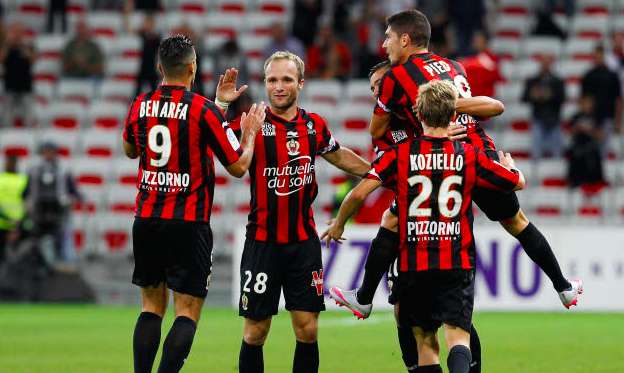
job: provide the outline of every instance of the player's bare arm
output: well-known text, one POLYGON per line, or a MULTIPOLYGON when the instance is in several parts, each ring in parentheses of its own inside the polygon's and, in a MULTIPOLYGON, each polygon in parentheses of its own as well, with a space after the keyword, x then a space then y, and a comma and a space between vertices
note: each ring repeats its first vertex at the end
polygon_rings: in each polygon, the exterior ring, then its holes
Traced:
POLYGON ((124 140, 123 142, 123 146, 124 152, 128 158, 135 159, 138 157, 138 152, 135 145, 128 142, 124 140))
POLYGON ((241 119, 241 128, 242 132, 241 139, 241 146, 244 152, 236 162, 226 167, 227 171, 233 176, 240 178, 246 173, 251 164, 254 150, 256 136, 261 127, 266 115, 266 106, 263 102, 259 104, 253 104, 248 113, 243 113, 241 119))
POLYGON ((382 185, 381 181, 370 179, 364 179, 352 190, 351 190, 342 203, 336 218, 329 221, 329 227, 321 236, 321 240, 325 240, 328 248, 332 240, 340 243, 345 239, 342 235, 344 231, 344 227, 346 223, 359 209, 369 194, 374 191, 382 185))
POLYGON ((500 101, 487 96, 478 96, 474 97, 460 98, 457 100, 456 109, 457 113, 462 114, 467 114, 477 118, 490 118, 502 114, 505 109, 504 104, 500 101))
POLYGON ((515 166, 515 162, 510 153, 505 153, 501 151, 498 151, 499 159, 499 163, 509 170, 515 170, 519 175, 519 179, 514 191, 523 189, 526 184, 526 180, 522 172, 515 166))
POLYGON ((216 98, 215 103, 224 110, 226 110, 228 104, 239 98, 242 93, 248 88, 248 85, 243 85, 237 89, 238 70, 234 68, 229 68, 220 76, 216 90, 216 98))
POLYGON ((381 114, 374 113, 372 116, 369 127, 369 131, 373 139, 377 139, 382 138, 388 129, 390 124, 390 113, 386 113, 379 115, 381 114))
POLYGON ((330 163, 340 169, 352 175, 363 177, 370 169, 370 163, 348 148, 342 147, 336 151, 324 154, 323 158, 330 163))

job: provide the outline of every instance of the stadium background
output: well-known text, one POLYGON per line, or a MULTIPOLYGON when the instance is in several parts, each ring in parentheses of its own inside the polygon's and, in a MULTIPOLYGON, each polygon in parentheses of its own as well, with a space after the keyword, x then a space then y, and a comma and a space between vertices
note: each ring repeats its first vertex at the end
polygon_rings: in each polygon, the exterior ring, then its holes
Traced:
MULTIPOLYGON (((97 304, 137 305, 139 293, 128 283, 132 267, 130 234, 137 164, 123 156, 120 144, 121 127, 139 75, 143 48, 140 30, 152 13, 157 33, 163 37, 172 32, 193 33, 201 63, 201 76, 197 77, 199 88, 210 98, 223 67, 235 66, 241 70, 241 83, 249 83, 253 101, 265 98, 260 80, 265 52, 271 48, 279 24, 286 28, 286 45, 304 48, 308 71, 300 105, 325 116, 337 141, 370 157, 367 127, 373 105, 366 76, 369 67, 382 58, 383 16, 418 4, 434 22, 433 50, 443 55, 466 59, 475 55, 465 31, 483 29, 490 37, 485 65, 497 67, 485 73, 484 80, 493 80, 494 96, 505 103, 505 114, 484 124, 499 148, 512 152, 531 184, 519 196, 525 212, 544 232, 557 231, 561 235, 583 235, 586 230, 601 238, 594 249, 578 242, 562 265, 565 272, 580 275, 604 288, 600 299, 607 307, 587 307, 591 310, 624 311, 621 301, 609 298, 612 290, 620 290, 624 276, 621 233, 624 217, 623 135, 613 132, 606 139, 603 163, 605 183, 572 188, 567 177, 568 162, 565 157, 531 157, 534 148, 530 105, 522 101, 525 80, 537 74, 540 54, 551 54, 557 58, 553 71, 565 81, 566 98, 560 121, 565 145, 571 144, 570 121, 579 108, 581 78, 592 66, 595 45, 604 44, 609 62, 621 60, 624 1, 598 0, 559 1, 551 10, 552 20, 568 37, 533 35, 538 12, 548 1, 499 0, 467 1, 358 1, 220 0, 104 1, 68 0, 65 13, 67 24, 64 32, 60 15, 54 24, 54 32, 48 32, 48 0, 2 0, 1 43, 21 24, 25 43, 33 46, 36 55, 32 62, 32 100, 15 120, 6 120, 10 93, 1 85, 3 112, 0 128, 0 165, 8 155, 19 155, 19 169, 24 172, 37 161, 37 147, 46 140, 59 145, 61 159, 71 169, 83 198, 72 207, 71 235, 76 254, 62 268, 78 271, 95 291, 97 304), (79 24, 85 24, 103 54, 103 71, 87 78, 72 78, 63 73, 62 58, 66 43, 73 37, 79 24), (601 256, 601 245, 620 249, 601 256), (327 40, 330 49, 318 43, 327 40)), ((248 184, 231 178, 216 162, 217 183, 212 220, 215 241, 213 282, 207 302, 208 307, 228 307, 232 302, 232 284, 236 284, 236 238, 245 222, 249 199, 248 184)), ((571 325, 584 325, 573 332, 596 343, 592 352, 602 357, 603 367, 570 358, 563 347, 553 354, 567 360, 566 371, 617 372, 623 369, 611 356, 613 336, 623 334, 621 314, 575 315, 561 321, 549 314, 509 314, 518 334, 535 323, 555 325, 541 333, 545 350, 568 341, 560 334, 570 333, 571 325)), ((37 353, 26 347, 36 336, 32 331, 47 324, 45 314, 54 315, 70 335, 80 335, 70 316, 87 310, 109 325, 132 322, 134 308, 119 308, 118 320, 109 318, 109 308, 50 308, 38 306, 0 306, 0 328, 16 338, 15 346, 3 345, 0 354, 17 371, 31 371, 22 368, 37 353)), ((561 365, 535 362, 525 366, 535 340, 509 341, 503 329, 496 327, 502 315, 484 313, 485 343, 498 344, 487 357, 505 364, 506 353, 517 353, 512 365, 539 371, 561 365)), ((315 205, 316 223, 321 230, 331 211, 336 187, 346 179, 343 174, 320 160, 317 176, 320 191, 315 205)), ((382 313, 378 321, 358 332, 348 327, 353 342, 370 335, 387 333, 386 340, 394 341, 391 316, 382 313)), ((210 326, 224 324, 238 331, 238 320, 226 311, 208 310, 219 321, 216 325, 207 320, 205 334, 210 338, 210 326)), ((125 351, 112 340, 127 339, 123 331, 111 329, 108 346, 115 346, 123 365, 125 351)), ((493 299, 494 304, 508 302, 507 310, 541 309, 545 307, 516 307, 513 298, 493 299)), ((73 371, 53 358, 40 370, 73 371)), ((400 369, 396 346, 382 345, 393 357, 389 366, 400 369)), ((52 329, 42 334, 52 339, 44 343, 51 357, 61 352, 53 349, 52 329)), ((531 265, 527 261, 519 276, 530 285, 531 265)), ((329 314, 335 325, 350 325, 346 316, 329 314)), ((121 371, 127 366, 113 364, 106 369, 89 368, 95 371, 121 371)), ((475 225, 493 227, 478 212, 475 225)), ((287 349, 288 332, 282 327, 282 345, 287 349)), ((487 236, 492 241, 503 240, 501 232, 487 236)), ((554 246, 556 254, 569 248, 554 246)))

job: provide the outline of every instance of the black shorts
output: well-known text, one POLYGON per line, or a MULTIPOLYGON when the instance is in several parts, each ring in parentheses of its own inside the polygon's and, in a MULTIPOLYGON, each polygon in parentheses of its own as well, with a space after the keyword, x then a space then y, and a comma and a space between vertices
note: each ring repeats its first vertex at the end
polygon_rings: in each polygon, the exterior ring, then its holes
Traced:
POLYGON ((435 331, 444 323, 456 326, 470 333, 471 328, 474 303, 474 289, 475 281, 474 270, 463 270, 441 271, 404 272, 400 274, 399 279, 400 286, 398 299, 400 303, 399 316, 399 324, 419 327, 426 331, 435 331))
POLYGON ((132 283, 141 287, 152 287, 164 282, 168 288, 174 291, 202 298, 206 297, 211 274, 213 241, 210 227, 208 223, 190 222, 180 220, 135 218, 133 226, 133 250, 135 262, 132 283))
POLYGON ((519 202, 515 192, 502 192, 484 188, 475 188, 472 195, 474 203, 482 210, 491 221, 499 221, 510 218, 516 215, 520 208, 519 202))
POLYGON ((315 236, 305 241, 288 244, 280 244, 258 241, 248 238, 246 239, 241 261, 240 274, 240 285, 239 316, 256 320, 264 320, 278 313, 279 302, 282 289, 285 297, 285 306, 288 311, 296 311, 319 312, 325 310, 323 290, 323 273, 321 248, 319 238, 315 236))

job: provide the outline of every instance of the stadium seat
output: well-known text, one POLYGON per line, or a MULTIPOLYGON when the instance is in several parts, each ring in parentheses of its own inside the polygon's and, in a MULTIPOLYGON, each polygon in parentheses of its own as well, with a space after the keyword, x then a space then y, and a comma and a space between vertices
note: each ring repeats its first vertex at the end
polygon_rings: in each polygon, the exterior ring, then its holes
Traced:
POLYGON ((583 13, 587 15, 608 15, 612 9, 612 5, 611 1, 607 0, 582 0, 577 2, 576 8, 578 13, 583 13))
POLYGON ((208 9, 207 2, 199 0, 179 0, 178 3, 179 8, 182 12, 202 14, 206 13, 208 9))
POLYGON ((248 11, 250 6, 249 1, 241 0, 216 0, 215 3, 218 11, 230 13, 244 13, 248 11))
POLYGON ((245 20, 245 26, 247 31, 259 35, 270 35, 272 30, 275 23, 282 22, 286 24, 288 21, 278 14, 265 13, 259 12, 255 12, 253 13, 247 13, 245 20))
POLYGON ((210 38, 213 35, 222 35, 226 37, 232 37, 237 35, 238 29, 238 25, 244 24, 244 19, 241 19, 241 15, 221 12, 211 12, 206 15, 205 22, 206 26, 205 31, 210 38))
POLYGON ((516 81, 510 82, 500 83, 495 86, 495 95, 497 99, 501 100, 505 104, 521 102, 524 89, 524 82, 516 81))
POLYGON ((499 7, 499 12, 503 14, 522 15, 527 15, 530 10, 530 2, 523 0, 501 0, 497 2, 499 7))
POLYGON ((585 38, 595 40, 603 39, 607 34, 609 23, 609 18, 605 15, 577 15, 574 18, 571 25, 570 34, 580 38, 585 38))
POLYGON ((603 168, 604 176, 609 184, 614 186, 617 185, 622 185, 623 180, 620 175, 619 165, 620 161, 612 160, 606 160, 603 164, 603 168))
POLYGON ((33 87, 34 94, 37 101, 40 104, 46 105, 57 97, 55 91, 56 85, 49 81, 45 81, 39 80, 34 82, 33 87))
POLYGON ((103 101, 92 101, 87 114, 87 122, 88 126, 92 126, 99 129, 118 130, 122 128, 124 121, 129 109, 128 105, 120 103, 103 101))
POLYGON ((521 132, 530 128, 531 112, 530 106, 524 103, 520 103, 506 102, 505 112, 501 115, 500 120, 508 124, 509 128, 515 131, 521 132))
POLYGON ((121 186, 131 186, 136 188, 139 163, 139 159, 130 159, 124 156, 122 156, 113 160, 114 166, 112 172, 112 180, 111 180, 113 187, 116 183, 121 186))
POLYGON ((91 79, 84 79, 64 78, 59 80, 57 87, 57 93, 60 99, 69 102, 76 102, 84 105, 88 104, 92 97, 95 95, 94 84, 91 79))
POLYGON ((110 188, 107 194, 106 206, 109 212, 114 213, 122 213, 124 214, 133 213, 135 209, 135 204, 137 193, 137 188, 134 186, 114 186, 116 187, 110 188))
POLYGON ((64 47, 67 41, 67 37, 64 35, 47 34, 49 35, 41 35, 37 36, 34 40, 34 46, 37 53, 37 59, 53 59, 57 60, 61 58, 64 47))
POLYGON ((214 161, 215 175, 215 185, 227 186, 231 185, 232 178, 231 177, 223 165, 217 160, 214 161))
POLYGON ((0 149, 2 155, 7 156, 29 157, 35 155, 36 151, 36 141, 37 137, 35 131, 31 129, 3 129, 0 136, 0 149))
POLYGON ((578 83, 581 79, 584 74, 590 69, 592 65, 590 62, 581 60, 565 60, 557 62, 554 70, 558 75, 568 83, 578 83))
POLYGON ((608 158, 613 160, 618 159, 622 159, 624 155, 624 137, 616 135, 611 135, 608 140, 607 146, 608 152, 608 158))
POLYGON ((59 155, 63 157, 73 157, 77 155, 79 147, 79 136, 77 131, 62 131, 55 129, 49 128, 41 131, 39 135, 39 141, 52 142, 57 145, 59 155))
POLYGON ((317 103, 322 103, 336 105, 342 97, 342 86, 340 82, 336 80, 310 80, 306 81, 304 93, 305 100, 317 103))
POLYGON ((620 223, 624 222, 624 187, 617 187, 613 192, 613 199, 609 205, 611 208, 611 216, 615 218, 615 221, 620 223))
POLYGON ((367 130, 371 119, 373 109, 370 104, 351 104, 347 105, 339 105, 338 118, 341 124, 340 128, 354 132, 364 132, 370 137, 367 130))
POLYGON ((526 39, 523 45, 523 50, 526 57, 536 58, 542 55, 553 55, 557 57, 561 54, 562 48, 562 44, 560 39, 556 37, 537 36, 533 36, 526 39))
POLYGON ((61 72, 61 64, 59 60, 53 59, 39 59, 34 62, 33 68, 33 77, 36 82, 44 81, 45 82, 55 82, 58 78, 61 72))
POLYGON ((264 74, 264 57, 249 57, 247 61, 247 65, 251 79, 255 81, 262 81, 264 74))
POLYGON ((576 60, 589 61, 593 61, 593 55, 596 44, 596 40, 577 38, 570 38, 564 46, 564 53, 567 58, 576 60))
POLYGON ((85 186, 90 187, 101 187, 103 189, 112 170, 118 166, 113 164, 108 160, 98 160, 84 157, 73 159, 70 165, 70 167, 74 175, 76 181, 79 187, 85 186))
POLYGON ((134 35, 119 35, 114 40, 112 51, 114 55, 110 57, 133 58, 140 58, 142 51, 142 44, 141 40, 138 36, 134 35))
POLYGON ((250 34, 246 33, 241 35, 238 40, 239 45, 243 52, 249 57, 262 58, 264 49, 270 44, 271 38, 267 35, 262 35, 250 34))
POLYGON ((519 159, 515 161, 516 167, 521 170, 525 177, 527 185, 538 185, 538 183, 535 179, 535 175, 533 171, 534 167, 534 162, 529 160, 519 159))
POLYGON ((289 0, 256 0, 256 5, 258 11, 266 13, 270 13, 285 14, 289 12, 291 7, 292 2, 289 0))
POLYGON ((552 188, 562 188, 567 186, 567 164, 561 159, 541 159, 536 165, 536 180, 541 187, 552 188))
POLYGON ((76 103, 56 102, 57 103, 52 103, 38 111, 39 123, 44 123, 48 125, 59 129, 72 130, 77 129, 82 125, 84 116, 84 106, 76 103))
POLYGON ((122 81, 111 79, 107 79, 101 84, 99 95, 102 100, 108 101, 114 103, 119 103, 127 105, 133 100, 136 87, 136 83, 132 80, 133 81, 122 81))
POLYGON ((346 82, 344 89, 344 96, 349 102, 353 103, 357 103, 368 104, 370 108, 375 102, 372 96, 372 93, 370 89, 370 83, 368 79, 354 79, 346 82))
POLYGON ((537 187, 531 189, 530 207, 533 213, 541 218, 551 218, 560 219, 568 213, 570 202, 570 197, 567 189, 558 189, 537 187))
POLYGON ((341 130, 334 130, 332 133, 337 142, 342 145, 352 150, 359 155, 369 160, 372 146, 371 137, 368 131, 364 130, 347 130, 343 129, 341 130))
POLYGON ((81 200, 75 203, 72 208, 74 212, 79 212, 87 214, 94 214, 99 212, 103 212, 106 200, 106 190, 96 185, 82 184, 77 188, 81 196, 81 200))
MULTIPOLYGON (((206 53, 211 54, 215 52, 227 41, 232 37, 226 34, 218 34, 208 33, 203 39, 203 48, 206 53)), ((212 60, 212 56, 204 57, 212 60)))
POLYGON ((313 102, 309 101, 305 101, 300 104, 306 111, 310 113, 314 113, 318 114, 326 120, 328 127, 331 131, 339 129, 342 127, 339 121, 339 115, 337 112, 337 107, 334 105, 326 103, 313 102))
POLYGON ((109 158, 117 156, 120 152, 121 142, 121 138, 118 132, 93 128, 82 132, 82 152, 84 156, 96 158, 109 158))
POLYGON ((18 11, 23 14, 27 14, 38 15, 42 16, 46 13, 48 1, 44 0, 18 0, 14 2, 14 3, 18 11))
POLYGON ((532 139, 530 133, 526 132, 517 132, 505 131, 505 135, 500 139, 498 139, 498 149, 507 152, 511 153, 514 158, 523 159, 527 159, 531 156, 532 148, 532 139))
POLYGON ((608 204, 611 199, 610 196, 611 195, 610 190, 605 188, 596 193, 588 194, 580 188, 577 188, 571 191, 571 199, 573 214, 573 221, 580 224, 599 224, 605 217, 608 204))
POLYGON ((490 46, 491 50, 502 60, 514 60, 518 58, 520 54, 521 49, 521 45, 520 41, 516 38, 500 37, 496 37, 491 41, 490 46))
POLYGON ((84 14, 89 7, 89 1, 87 0, 68 0, 67 3, 67 12, 70 14, 84 14))
POLYGON ((529 78, 534 76, 538 73, 539 69, 539 65, 537 61, 530 59, 521 59, 523 60, 511 61, 502 61, 500 65, 502 75, 509 80, 514 80, 523 81, 529 78))
POLYGON ((124 214, 112 213, 97 214, 94 218, 94 226, 96 227, 97 243, 97 252, 102 255, 125 255, 131 253, 132 243, 132 229, 133 219, 131 213, 124 214))
POLYGON ((496 18, 494 28, 496 37, 515 38, 520 38, 525 35, 528 29, 529 25, 529 18, 523 15, 501 15, 496 18))
POLYGON ((87 14, 86 21, 89 26, 91 33, 97 37, 102 37, 113 38, 122 33, 123 29, 123 19, 120 12, 104 11, 98 11, 87 14))
POLYGON ((78 255, 82 255, 91 252, 94 244, 94 239, 92 231, 92 213, 85 213, 78 211, 73 211, 70 215, 70 225, 71 233, 74 249, 78 255))
POLYGON ((106 67, 106 75, 111 78, 118 80, 135 81, 139 70, 139 63, 138 59, 114 59, 107 62, 106 67))

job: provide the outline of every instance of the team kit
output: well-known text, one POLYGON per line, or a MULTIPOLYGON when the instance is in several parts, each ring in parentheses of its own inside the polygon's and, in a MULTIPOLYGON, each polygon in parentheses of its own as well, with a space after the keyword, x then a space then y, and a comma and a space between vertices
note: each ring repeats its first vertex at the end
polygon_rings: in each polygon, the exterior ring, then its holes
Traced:
POLYGON ((367 257, 362 285, 356 289, 329 287, 331 298, 361 319, 371 315, 373 294, 386 272, 392 284, 389 302, 395 307, 399 345, 407 372, 442 372, 437 343, 437 330, 444 329, 448 355, 448 372, 481 372, 481 347, 474 323, 475 250, 472 208, 473 201, 493 222, 497 222, 520 242, 527 254, 549 277, 564 307, 575 306, 583 289, 580 280, 566 280, 546 239, 523 213, 515 193, 527 183, 508 153, 499 152, 479 121, 503 113, 503 103, 486 96, 473 97, 461 63, 428 52, 431 29, 426 16, 413 9, 388 16, 384 46, 389 58, 370 70, 371 95, 376 101, 370 124, 371 143, 377 155, 371 163, 335 139, 325 118, 298 105, 299 94, 304 87, 305 65, 301 58, 287 51, 275 52, 264 63, 264 85, 268 104, 258 103, 229 123, 225 119, 228 108, 248 87, 238 85, 236 68, 227 69, 219 79, 214 102, 190 91, 197 69, 195 49, 190 39, 176 34, 164 40, 158 50, 158 68, 164 80, 156 90, 138 95, 130 106, 122 136, 125 154, 139 162, 133 244, 135 263, 132 282, 141 288, 142 307, 133 334, 134 372, 151 372, 161 340, 161 327, 171 290, 175 307, 175 321, 165 337, 158 372, 180 372, 189 354, 210 283, 213 239, 209 223, 215 189, 215 158, 234 177, 250 176, 250 208, 240 268, 239 316, 244 320, 238 367, 240 373, 264 372, 263 346, 269 335, 272 316, 277 314, 282 291, 291 317, 296 346, 292 366, 292 372, 319 372, 318 317, 325 310, 321 245, 342 241, 346 223, 375 189, 384 187, 395 192, 395 199, 384 213, 367 257), (319 236, 311 207, 319 191, 315 175, 317 157, 323 157, 331 166, 362 179, 341 203, 338 213, 319 236))

